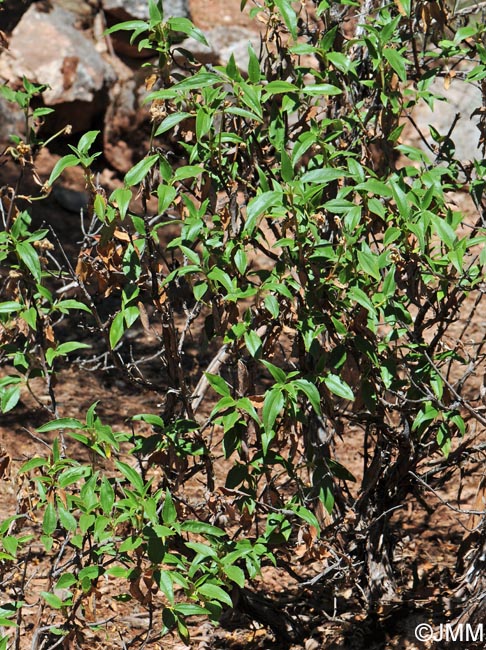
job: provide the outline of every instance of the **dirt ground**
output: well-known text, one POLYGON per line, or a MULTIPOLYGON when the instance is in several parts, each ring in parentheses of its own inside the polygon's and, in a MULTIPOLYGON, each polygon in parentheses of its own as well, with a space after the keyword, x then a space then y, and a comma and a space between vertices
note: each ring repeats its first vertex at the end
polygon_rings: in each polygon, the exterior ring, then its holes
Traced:
MULTIPOLYGON (((460 546, 471 523, 471 515, 459 512, 476 507, 478 495, 477 488, 485 472, 479 458, 472 458, 463 481, 449 484, 447 488, 436 493, 428 492, 424 504, 412 500, 394 515, 392 524, 396 540, 395 561, 403 570, 404 581, 400 586, 402 598, 400 605, 368 615, 349 599, 350 595, 346 589, 330 594, 300 585, 282 569, 266 569, 259 581, 284 609, 305 622, 313 622, 312 632, 302 644, 292 646, 292 650, 342 650, 363 648, 415 650, 430 647, 415 640, 414 631, 417 625, 437 621, 447 617, 457 579, 456 560, 460 546)), ((60 417, 80 417, 95 400, 100 401, 96 412, 115 429, 126 430, 133 414, 157 412, 161 396, 142 391, 127 382, 114 371, 106 373, 91 371, 74 366, 62 368, 57 378, 60 417)), ((18 408, 0 418, 0 445, 11 458, 10 478, 0 479, 0 521, 14 512, 17 492, 16 469, 28 459, 46 452, 43 440, 50 441, 47 433, 44 438, 34 435, 34 430, 49 419, 43 404, 48 400, 41 380, 32 384, 33 394, 23 396, 18 408)), ((220 626, 194 624, 191 647, 184 645, 175 637, 155 638, 146 646, 155 650, 182 650, 189 647, 195 650, 267 650, 280 648, 269 631, 248 619, 228 615, 220 626)), ((147 629, 151 624, 143 606, 125 605, 112 599, 112 586, 108 580, 101 588, 100 601, 95 613, 97 620, 105 621, 96 628, 87 627, 85 647, 96 649, 126 647, 125 643, 140 635, 140 644, 130 647, 142 647, 147 629)), ((222 24, 254 26, 245 14, 240 14, 240 0, 192 0, 190 7, 194 23, 203 29, 222 24)), ((32 607, 26 615, 29 633, 19 640, 19 650, 30 647, 36 649, 33 634, 36 623, 35 593, 47 569, 39 552, 36 571, 25 598, 32 607)), ((358 477, 362 474, 362 440, 357 432, 350 431, 337 451, 337 458, 358 477)), ((48 211, 49 221, 60 231, 81 236, 79 217, 63 210, 53 199, 39 210, 48 211)), ((47 177, 57 158, 43 151, 39 172, 47 177)), ((486 336, 486 324, 479 309, 473 335, 480 341, 486 336)), ((311 581, 323 568, 318 561, 303 567, 303 574, 311 581)), ((458 208, 471 212, 472 208, 466 195, 456 195, 454 199, 458 208)), ((74 171, 64 179, 72 187, 81 189, 83 179, 74 171)), ((472 308, 472 302, 464 304, 462 321, 457 325, 457 332, 466 323, 472 308)), ((479 391, 484 378, 478 376, 469 383, 468 391, 479 391)), ((119 181, 107 171, 105 180, 114 187, 119 181)), ((201 498, 200 487, 196 484, 192 487, 194 499, 201 498)), ((218 471, 223 477, 226 468, 222 461, 218 471)), ((161 631, 160 621, 154 621, 154 631, 161 631)), ((479 439, 485 440, 483 431, 479 439)))

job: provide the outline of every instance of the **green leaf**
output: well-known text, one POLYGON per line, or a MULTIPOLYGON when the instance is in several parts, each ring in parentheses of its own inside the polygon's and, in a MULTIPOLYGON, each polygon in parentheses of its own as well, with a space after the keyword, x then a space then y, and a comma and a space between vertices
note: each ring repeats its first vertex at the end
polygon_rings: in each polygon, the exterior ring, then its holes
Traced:
POLYGON ((206 543, 200 542, 186 542, 185 546, 193 551, 203 558, 207 558, 209 557, 214 558, 218 558, 218 554, 216 550, 211 546, 206 543))
POLYGON ((454 230, 450 224, 443 218, 428 211, 428 213, 431 217, 434 228, 442 242, 448 247, 446 248, 452 249, 457 241, 457 236, 454 230))
POLYGON ((177 112, 179 113, 174 113, 164 118, 157 129, 154 135, 158 136, 172 129, 178 124, 189 117, 190 117, 190 114, 186 112, 177 112))
POLYGON ((266 432, 272 431, 276 419, 285 405, 285 400, 282 387, 278 386, 272 389, 266 394, 263 407, 262 415, 264 427, 266 432))
POLYGON ((396 73, 401 81, 404 83, 407 81, 406 60, 397 50, 389 48, 383 48, 383 54, 386 59, 392 68, 396 73))
POLYGON ((208 279, 215 281, 225 288, 225 290, 230 294, 233 290, 233 284, 231 279, 229 275, 224 271, 217 267, 214 267, 207 275, 208 279))
POLYGON ((139 473, 133 468, 127 464, 120 461, 114 461, 117 468, 125 477, 140 495, 144 493, 145 487, 143 480, 139 473))
POLYGON ((247 332, 246 331, 244 337, 246 346, 248 350, 252 357, 257 358, 261 354, 262 348, 262 343, 261 339, 258 335, 254 330, 251 330, 247 332))
POLYGON ((81 310, 86 312, 91 313, 91 309, 85 304, 77 300, 73 299, 66 299, 68 300, 63 300, 55 303, 54 309, 58 309, 62 313, 66 313, 70 310, 81 310))
POLYGON ((114 504, 115 498, 115 493, 111 484, 109 480, 105 477, 103 477, 100 489, 100 503, 104 513, 108 516, 110 514, 114 504))
POLYGON ((10 314, 15 313, 22 309, 23 309, 23 305, 22 305, 15 301, 9 301, 1 303, 0 304, 0 314, 10 314))
POLYGON ((311 183, 318 183, 327 184, 333 181, 349 176, 349 173, 344 170, 342 170, 331 168, 323 168, 319 169, 315 169, 307 172, 301 177, 301 181, 311 183))
POLYGON ((281 170, 282 178, 285 182, 289 183, 293 180, 294 176, 294 172, 292 162, 289 156, 285 150, 281 150, 281 170))
POLYGON ((153 414, 138 414, 131 418, 135 421, 143 421, 155 426, 162 428, 166 425, 163 420, 160 416, 153 414))
POLYGON ((290 505, 290 508, 304 521, 315 528, 318 532, 320 530, 320 526, 318 521, 315 515, 305 507, 297 505, 290 505))
POLYGON ((127 31, 134 31, 139 33, 143 31, 146 31, 150 28, 147 22, 140 20, 132 20, 118 23, 111 27, 105 30, 105 34, 110 34, 120 30, 127 31))
POLYGON ((174 594, 173 583, 169 572, 161 569, 158 575, 158 583, 159 587, 168 600, 170 605, 174 605, 175 601, 174 594))
POLYGON ((337 95, 342 94, 343 91, 339 88, 331 84, 316 84, 310 85, 304 87, 301 92, 304 94, 312 96, 322 96, 337 95))
POLYGON ((157 188, 158 202, 158 211, 161 213, 165 212, 177 196, 177 192, 175 188, 169 185, 161 184, 157 188))
POLYGON ((228 114, 232 114, 237 115, 246 119, 262 122, 263 120, 261 115, 253 113, 245 109, 238 107, 232 106, 224 111, 228 114))
POLYGON ((331 514, 334 506, 335 500, 333 489, 333 482, 330 476, 326 476, 321 482, 321 486, 319 498, 329 514, 331 514))
POLYGON ((68 167, 76 166, 80 163, 79 159, 76 155, 72 154, 68 154, 60 159, 55 165, 52 171, 48 180, 48 185, 52 185, 55 180, 59 177, 64 170, 68 167))
POLYGON ((279 10, 286 25, 291 35, 295 39, 297 39, 297 17, 296 13, 292 7, 291 0, 274 0, 275 4, 279 10))
POLYGON ((212 120, 212 116, 205 108, 201 107, 197 112, 196 121, 196 139, 200 140, 208 133, 211 127, 212 120))
POLYGON ((70 467, 62 472, 58 478, 59 487, 64 488, 77 482, 80 480, 89 476, 91 472, 91 468, 89 466, 80 466, 70 467))
POLYGON ((47 465, 48 461, 43 458, 32 458, 21 466, 18 472, 20 474, 28 472, 39 467, 43 467, 47 465))
POLYGON ((291 92, 295 92, 299 90, 298 87, 291 83, 286 81, 272 81, 264 86, 264 91, 270 95, 286 93, 291 92))
POLYGON ((162 512, 162 519, 165 524, 170 524, 175 522, 177 518, 177 512, 171 495, 168 489, 166 492, 162 512))
POLYGON ((43 591, 42 590, 41 595, 49 606, 54 609, 61 609, 63 606, 63 602, 60 597, 52 593, 51 593, 43 591))
POLYGON ((29 270, 37 282, 40 282, 41 278, 41 268, 39 256, 34 247, 29 242, 18 242, 16 245, 16 251, 22 261, 29 270))
POLYGON ((199 166, 182 166, 177 169, 174 174, 173 179, 175 181, 180 181, 188 178, 192 178, 197 176, 203 173, 204 169, 199 166))
POLYGON ((370 252, 360 250, 357 254, 360 267, 366 273, 375 279, 379 281, 381 280, 380 265, 378 256, 370 252))
POLYGON ((12 410, 18 403, 20 399, 21 392, 20 385, 11 386, 4 391, 1 396, 1 402, 0 407, 2 412, 6 413, 12 410))
POLYGON ((118 312, 115 317, 110 327, 109 338, 111 347, 113 350, 121 339, 125 331, 125 325, 124 316, 123 312, 118 312))
POLYGON ((393 181, 390 181, 391 190, 400 215, 402 218, 407 219, 410 215, 410 206, 405 193, 397 183, 393 181))
POLYGON ((36 308, 32 307, 22 312, 21 317, 29 326, 32 330, 36 330, 37 317, 37 313, 36 308))
POLYGON ((205 522, 197 521, 193 520, 189 520, 182 523, 181 528, 184 531, 207 536, 222 537, 226 536, 227 532, 217 527, 212 525, 205 522))
POLYGON ((261 362, 269 371, 275 381, 279 383, 285 383, 287 377, 285 372, 270 362, 265 360, 261 360, 261 362))
POLYGON ((220 395, 224 397, 230 397, 231 395, 230 389, 225 380, 221 376, 209 373, 210 372, 204 372, 205 375, 209 383, 214 390, 220 395))
POLYGON ((278 301, 276 297, 272 294, 266 296, 264 300, 265 308, 269 311, 273 318, 278 318, 280 311, 280 306, 278 301))
POLYGON ((63 573, 55 585, 55 589, 68 589, 73 586, 77 582, 77 578, 75 577, 73 573, 63 573))
POLYGON ((320 396, 319 392, 317 388, 314 384, 309 381, 305 379, 297 379, 292 382, 298 389, 306 395, 314 410, 318 415, 322 415, 321 407, 320 402, 320 396))
POLYGON ((247 217, 243 232, 250 235, 253 233, 258 217, 275 205, 281 204, 283 195, 281 191, 267 191, 250 200, 247 209, 247 217))
POLYGON ((77 148, 81 154, 87 154, 91 146, 99 134, 101 132, 95 130, 87 132, 80 138, 77 148))
POLYGON ((348 297, 362 306, 369 311, 371 315, 376 315, 376 311, 374 305, 370 299, 363 290, 358 287, 354 286, 350 288, 348 293, 348 297))
POLYGON ((159 154, 154 154, 147 157, 140 161, 133 167, 129 170, 125 176, 124 183, 128 186, 133 186, 138 184, 142 181, 159 158, 159 154))
POLYGON ((199 605, 187 603, 181 603, 174 606, 174 611, 184 616, 194 616, 209 615, 210 611, 206 608, 202 607, 199 605))
POLYGON ((118 188, 114 191, 113 191, 110 197, 110 202, 116 204, 120 213, 121 218, 124 219, 126 215, 132 196, 132 192, 127 188, 118 188))
POLYGON ((123 310, 123 316, 128 330, 136 321, 140 315, 140 311, 138 307, 134 305, 127 307, 123 310))
POLYGON ((218 601, 224 603, 230 607, 234 606, 233 605, 231 598, 222 588, 216 585, 208 583, 205 583, 197 588, 197 593, 208 599, 218 601))
POLYGON ((91 345, 74 341, 66 342, 61 344, 56 348, 56 352, 57 356, 62 355, 66 355, 71 352, 81 349, 91 348, 91 345))
POLYGON ((74 532, 77 527, 77 522, 75 518, 72 513, 67 510, 59 505, 58 510, 59 520, 61 524, 67 531, 74 532))
POLYGON ((263 111, 261 103, 261 87, 249 85, 241 81, 239 85, 243 93, 241 96, 243 103, 254 112, 258 116, 257 119, 262 119, 263 115, 263 111))
POLYGON ((349 470, 336 460, 330 458, 326 460, 326 461, 331 471, 332 475, 340 479, 353 482, 356 482, 356 478, 354 476, 349 470))
POLYGON ((238 248, 234 255, 234 262, 237 269, 240 274, 243 276, 247 268, 248 262, 246 254, 243 248, 238 248))
POLYGON ((53 503, 48 503, 45 510, 43 520, 42 528, 45 535, 49 536, 53 534, 57 527, 57 514, 53 503))
POLYGON ((223 565, 223 571, 228 578, 233 582, 237 584, 240 588, 244 587, 246 579, 243 570, 236 566, 232 565, 223 565))
POLYGON ((31 116, 35 119, 39 118, 52 113, 54 112, 54 109, 45 107, 35 108, 31 116))
POLYGON ((261 74, 260 63, 256 54, 250 42, 248 44, 248 53, 249 57, 248 68, 248 77, 251 83, 258 83, 261 78, 261 74))
POLYGON ((316 135, 311 132, 306 132, 300 135, 292 150, 291 159, 294 166, 298 161, 305 153, 308 149, 314 145, 316 141, 316 135))
POLYGON ((172 17, 166 22, 170 29, 176 32, 181 32, 185 34, 189 37, 209 47, 208 43, 202 31, 194 26, 194 25, 188 18, 182 17, 172 17))
POLYGON ((78 420, 73 418, 61 418, 56 420, 49 422, 36 429, 37 433, 42 433, 62 429, 80 429, 84 428, 84 424, 78 420))
POLYGON ((338 376, 332 373, 330 373, 324 378, 324 382, 326 386, 331 392, 339 397, 349 400, 354 400, 354 395, 351 389, 347 383, 338 376))

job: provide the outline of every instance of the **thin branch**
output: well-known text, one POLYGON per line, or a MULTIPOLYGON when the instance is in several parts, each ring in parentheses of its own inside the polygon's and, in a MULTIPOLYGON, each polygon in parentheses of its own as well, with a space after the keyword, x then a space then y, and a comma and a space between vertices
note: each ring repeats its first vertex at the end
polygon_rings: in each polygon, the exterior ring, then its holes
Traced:
POLYGON ((433 488, 428 484, 421 478, 409 469, 409 474, 425 487, 436 496, 437 499, 444 505, 451 510, 459 514, 464 515, 479 515, 484 516, 486 515, 486 511, 470 510, 464 510, 458 507, 454 506, 445 499, 433 488))

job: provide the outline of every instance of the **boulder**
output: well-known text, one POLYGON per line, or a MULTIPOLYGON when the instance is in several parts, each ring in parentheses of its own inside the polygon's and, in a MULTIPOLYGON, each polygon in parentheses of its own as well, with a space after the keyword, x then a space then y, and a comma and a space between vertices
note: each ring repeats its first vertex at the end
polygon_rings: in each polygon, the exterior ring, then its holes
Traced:
POLYGON ((45 105, 57 109, 57 122, 64 120, 72 124, 75 131, 80 131, 90 127, 94 116, 105 108, 107 99, 106 88, 115 81, 116 76, 112 68, 96 50, 91 40, 75 27, 76 15, 58 6, 52 6, 50 11, 41 10, 42 5, 32 5, 25 13, 11 35, 9 49, 0 56, 0 75, 11 82, 24 76, 34 82, 48 85, 42 96, 45 105))
MULTIPOLYGON (((460 115, 450 136, 455 145, 455 158, 462 161, 470 160, 483 157, 479 146, 480 132, 478 128, 479 120, 479 114, 474 114, 482 105, 482 91, 474 85, 457 78, 453 78, 448 88, 444 87, 444 79, 435 79, 429 89, 433 93, 444 97, 446 101, 435 101, 433 110, 421 99, 412 112, 413 119, 427 142, 435 149, 441 146, 431 138, 430 126, 434 127, 442 136, 446 136, 453 125, 456 115, 460 115)), ((434 155, 421 139, 413 126, 407 124, 402 134, 402 141, 411 143, 429 155, 433 161, 434 155)))
MULTIPOLYGON (((102 6, 105 13, 107 26, 111 27, 121 22, 132 20, 149 20, 148 0, 102 0, 102 6)), ((149 49, 145 49, 139 50, 138 43, 139 39, 132 43, 131 40, 132 32, 126 31, 117 31, 112 33, 111 38, 114 51, 121 57, 132 59, 143 58, 149 58, 154 56, 154 52, 149 49)), ((187 0, 164 0, 163 6, 165 18, 174 17, 189 17, 189 12, 187 0)))
MULTIPOLYGON (((124 21, 136 19, 143 20, 149 20, 148 0, 102 0, 102 4, 103 10, 117 21, 124 21)), ((163 4, 164 16, 166 19, 170 17, 188 17, 189 13, 187 0, 164 0, 163 4)))
POLYGON ((15 104, 8 102, 5 98, 0 95, 0 143, 4 143, 9 139, 10 135, 16 135, 23 134, 25 130, 25 117, 23 111, 15 104))
MULTIPOLYGON (((250 42, 258 56, 260 47, 260 37, 258 33, 240 26, 227 26, 219 26, 203 31, 209 46, 209 47, 191 38, 185 39, 180 45, 180 47, 189 51, 193 55, 195 59, 201 63, 205 63, 225 65, 233 54, 237 65, 241 71, 246 72, 248 68, 249 55, 248 54, 248 45, 250 42)), ((176 52, 176 62, 181 62, 181 56, 176 52)))
POLYGON ((51 5, 62 8, 73 13, 82 18, 87 18, 93 15, 97 7, 97 0, 50 0, 51 5))

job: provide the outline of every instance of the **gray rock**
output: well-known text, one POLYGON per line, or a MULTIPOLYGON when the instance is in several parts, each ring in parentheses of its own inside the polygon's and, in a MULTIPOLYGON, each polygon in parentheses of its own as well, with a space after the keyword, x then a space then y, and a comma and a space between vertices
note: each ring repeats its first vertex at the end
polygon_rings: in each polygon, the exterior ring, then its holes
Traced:
MULTIPOLYGON (((425 102, 420 101, 412 112, 412 117, 427 141, 434 148, 439 146, 432 138, 430 132, 430 126, 434 127, 441 135, 446 136, 454 122, 457 113, 461 114, 451 134, 451 138, 455 144, 455 158, 462 161, 483 158, 478 144, 481 133, 478 128, 479 118, 472 115, 475 110, 482 106, 482 95, 481 90, 472 84, 455 78, 447 90, 445 89, 443 79, 435 79, 430 88, 433 93, 444 97, 447 101, 435 101, 433 111, 425 102)), ((413 145, 421 149, 433 159, 433 155, 420 138, 413 127, 407 126, 402 135, 402 140, 406 142, 412 141, 413 145)))
POLYGON ((114 79, 111 69, 94 48, 93 43, 74 27, 75 15, 59 7, 55 7, 48 13, 40 11, 34 4, 24 15, 12 34, 8 52, 0 57, 0 73, 7 78, 20 78, 24 75, 38 83, 48 84, 50 88, 43 93, 43 98, 47 106, 76 101, 92 102, 96 93, 102 89, 111 76, 114 79))
MULTIPOLYGON (((148 0, 102 0, 103 10, 118 20, 123 21, 135 19, 145 20, 149 19, 148 0)), ((187 0, 164 0, 163 4, 164 18, 175 17, 188 17, 189 13, 187 0)))
MULTIPOLYGON (((249 59, 248 50, 248 44, 251 43, 257 55, 260 48, 260 37, 256 32, 239 26, 217 26, 204 32, 209 47, 191 38, 187 38, 181 43, 180 47, 187 50, 201 63, 208 63, 225 65, 233 53, 238 68, 246 73, 249 59)), ((181 57, 176 53, 176 62, 181 62, 181 57)))
POLYGON ((0 142, 4 143, 7 141, 10 135, 16 135, 23 134, 25 129, 25 117, 22 110, 15 104, 9 102, 0 95, 0 142))
POLYGON ((46 84, 50 87, 42 94, 45 105, 58 108, 68 106, 74 109, 67 112, 65 121, 72 123, 75 130, 82 130, 89 127, 93 116, 102 109, 107 100, 106 87, 115 81, 116 76, 113 70, 97 51, 93 43, 82 32, 75 28, 76 16, 60 7, 54 5, 50 12, 42 11, 36 5, 32 5, 25 13, 11 35, 9 50, 0 55, 0 76, 12 81, 19 80, 24 76, 36 83, 46 84))
POLYGON ((58 204, 67 211, 77 214, 80 214, 83 210, 83 215, 87 215, 89 198, 87 192, 74 190, 59 184, 55 184, 52 188, 52 195, 58 204))
POLYGON ((60 7, 77 15, 84 18, 93 15, 97 7, 96 0, 50 0, 52 5, 55 6, 60 7))
MULTIPOLYGON (((120 22, 132 20, 149 20, 148 0, 102 0, 102 6, 106 16, 107 26, 111 27, 120 22)), ((149 58, 154 56, 153 50, 149 49, 138 50, 138 38, 132 44, 131 39, 132 33, 127 31, 117 31, 111 34, 111 40, 114 51, 121 57, 136 58, 149 58)), ((165 19, 172 17, 189 17, 188 3, 187 0, 165 0, 163 4, 165 19)))

